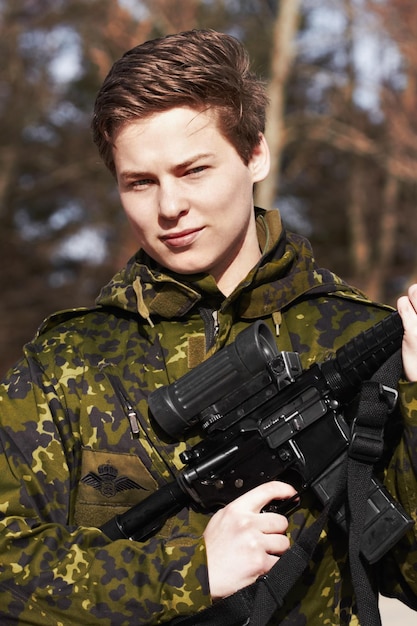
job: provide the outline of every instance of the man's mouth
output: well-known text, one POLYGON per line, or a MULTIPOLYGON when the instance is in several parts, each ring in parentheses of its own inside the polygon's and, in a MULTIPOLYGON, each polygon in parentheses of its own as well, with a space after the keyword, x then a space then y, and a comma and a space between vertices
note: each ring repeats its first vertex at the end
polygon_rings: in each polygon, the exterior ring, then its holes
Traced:
POLYGON ((179 232, 175 232, 164 235, 161 239, 167 246, 175 248, 186 247, 190 245, 197 239, 203 228, 197 228, 193 229, 187 229, 179 232))

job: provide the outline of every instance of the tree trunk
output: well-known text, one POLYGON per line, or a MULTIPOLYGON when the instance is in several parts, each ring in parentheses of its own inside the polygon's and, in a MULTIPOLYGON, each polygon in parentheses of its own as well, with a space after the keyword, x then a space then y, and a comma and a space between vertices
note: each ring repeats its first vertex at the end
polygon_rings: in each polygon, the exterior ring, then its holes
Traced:
POLYGON ((380 216, 380 228, 378 240, 377 253, 365 289, 368 296, 375 301, 382 301, 384 298, 384 284, 389 272, 394 252, 398 221, 397 201, 398 197, 398 180, 388 173, 384 188, 383 198, 384 202, 380 216))
POLYGON ((363 289, 365 285, 361 282, 366 281, 371 269, 371 249, 367 231, 364 210, 366 199, 365 195, 366 175, 363 162, 356 154, 353 158, 350 183, 350 196, 347 208, 347 221, 349 226, 351 246, 350 244, 352 271, 354 282, 363 289))
POLYGON ((271 167, 269 177, 257 186, 255 197, 256 204, 266 209, 274 208, 275 203, 278 192, 282 150, 284 145, 285 125, 284 121, 285 109, 285 87, 291 67, 294 55, 294 40, 297 32, 300 13, 300 0, 281 0, 274 27, 272 56, 271 61, 271 78, 268 91, 270 102, 265 135, 270 148, 271 156, 271 167))

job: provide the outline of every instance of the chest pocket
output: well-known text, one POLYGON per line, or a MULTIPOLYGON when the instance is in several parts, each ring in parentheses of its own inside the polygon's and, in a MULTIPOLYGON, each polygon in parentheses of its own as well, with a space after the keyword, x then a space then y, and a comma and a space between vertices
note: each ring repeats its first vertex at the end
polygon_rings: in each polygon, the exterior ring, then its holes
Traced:
POLYGON ((75 494, 74 515, 73 522, 78 525, 99 527, 114 516, 123 512, 142 501, 159 487, 137 455, 133 454, 119 453, 83 448, 82 451, 80 480, 75 494))
POLYGON ((140 388, 139 381, 135 380, 131 387, 127 390, 120 385, 121 392, 110 383, 112 376, 107 373, 112 371, 110 367, 106 367, 105 372, 91 369, 93 375, 88 382, 88 393, 84 393, 80 399, 79 410, 80 436, 81 440, 80 455, 72 493, 73 501, 70 523, 83 526, 99 527, 116 515, 120 514, 141 502, 154 492, 167 480, 172 480, 172 474, 158 447, 149 439, 150 426, 146 420, 147 401, 140 388), (133 406, 135 410, 134 429, 129 415, 133 406), (134 389, 136 394, 128 393, 134 389))

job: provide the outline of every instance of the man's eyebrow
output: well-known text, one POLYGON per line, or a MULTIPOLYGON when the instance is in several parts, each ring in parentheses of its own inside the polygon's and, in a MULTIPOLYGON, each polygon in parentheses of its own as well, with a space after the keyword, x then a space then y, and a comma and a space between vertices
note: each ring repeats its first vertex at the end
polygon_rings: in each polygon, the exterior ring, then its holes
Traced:
MULTIPOLYGON (((171 169, 172 172, 182 171, 193 165, 200 160, 213 157, 213 153, 199 153, 191 157, 180 163, 173 165, 171 169)), ((121 172, 119 176, 121 180, 126 181, 138 178, 150 178, 153 176, 152 172, 144 170, 127 170, 121 172)))
POLYGON ((175 171, 177 170, 181 170, 186 169, 194 164, 198 161, 204 159, 213 157, 213 153, 199 153, 195 155, 194 155, 188 159, 176 165, 174 165, 172 169, 175 171))
POLYGON ((148 178, 152 175, 148 172, 136 170, 125 170, 127 171, 123 171, 119 174, 119 178, 123 180, 124 181, 130 180, 138 178, 148 178))

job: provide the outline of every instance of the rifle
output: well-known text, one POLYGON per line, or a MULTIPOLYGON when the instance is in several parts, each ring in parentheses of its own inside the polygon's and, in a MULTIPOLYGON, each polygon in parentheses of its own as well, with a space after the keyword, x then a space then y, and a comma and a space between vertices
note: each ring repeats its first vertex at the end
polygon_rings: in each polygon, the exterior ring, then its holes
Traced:
MULTIPOLYGON (((216 510, 259 484, 279 478, 294 485, 299 492, 311 488, 324 506, 337 491, 351 439, 351 429, 343 414, 343 410, 362 386, 400 346, 403 330, 399 314, 395 312, 359 335, 337 350, 335 357, 302 370, 298 353, 278 351, 272 333, 264 322, 258 321, 240 333, 234 342, 218 352, 173 383, 152 392, 149 397, 149 408, 154 419, 165 432, 174 438, 196 427, 202 428, 203 438, 199 443, 180 455, 185 467, 175 479, 126 512, 111 519, 101 528, 111 539, 126 538, 143 541, 159 529, 167 519, 187 504, 196 504, 207 510, 216 510)), ((371 564, 381 558, 413 524, 412 520, 377 479, 373 476, 367 499, 367 518, 361 542, 361 553, 371 564)), ((347 511, 344 502, 330 516, 347 531, 347 511)), ((387 394, 393 408, 397 397, 396 390, 381 386, 381 392, 387 394)), ((269 510, 287 512, 287 503, 273 502, 269 510)))

